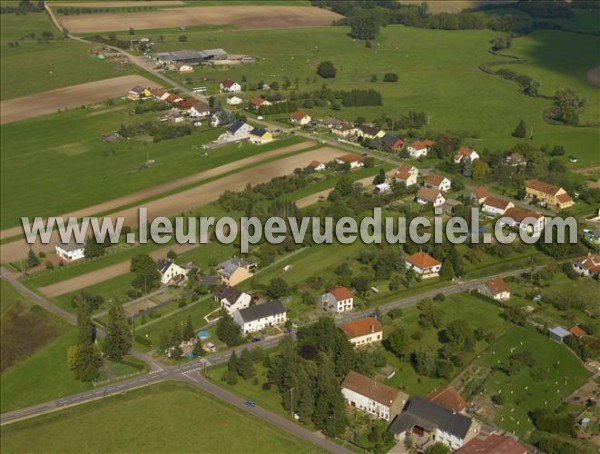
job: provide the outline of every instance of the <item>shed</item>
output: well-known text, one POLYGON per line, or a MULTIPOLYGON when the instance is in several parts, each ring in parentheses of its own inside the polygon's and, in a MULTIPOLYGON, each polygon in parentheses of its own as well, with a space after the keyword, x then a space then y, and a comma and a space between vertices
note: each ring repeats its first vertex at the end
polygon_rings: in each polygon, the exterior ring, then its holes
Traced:
POLYGON ((562 343, 564 339, 572 335, 571 334, 571 333, 563 327, 558 326, 553 328, 548 329, 548 336, 552 339, 562 343))

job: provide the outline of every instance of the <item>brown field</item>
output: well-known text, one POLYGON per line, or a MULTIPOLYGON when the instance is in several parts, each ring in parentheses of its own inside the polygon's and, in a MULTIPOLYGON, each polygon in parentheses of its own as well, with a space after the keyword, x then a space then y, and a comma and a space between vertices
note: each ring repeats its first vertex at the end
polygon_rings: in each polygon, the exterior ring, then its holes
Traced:
POLYGON ((330 25, 333 20, 337 20, 343 17, 333 12, 313 7, 277 6, 226 6, 210 7, 185 7, 138 13, 109 13, 93 15, 76 15, 64 16, 60 18, 61 24, 73 33, 88 33, 126 30, 132 27, 138 30, 187 26, 230 25, 243 29, 268 29, 321 26, 330 25))
MULTIPOLYGON (((276 176, 290 174, 295 168, 304 167, 310 162, 317 159, 326 162, 347 153, 341 150, 330 147, 323 147, 245 170, 219 179, 148 203, 143 206, 147 209, 148 220, 161 216, 170 216, 185 212, 214 201, 227 189, 232 190, 241 190, 249 183, 253 185, 267 181, 276 176)), ((30 247, 23 238, 20 240, 0 245, 0 254, 3 263, 19 261, 26 256, 30 247)), ((134 207, 115 212, 110 215, 111 218, 124 217, 124 225, 136 225, 138 221, 138 207, 134 207)), ((33 247, 36 252, 52 252, 59 239, 58 231, 54 230, 50 243, 44 245, 37 243, 33 247)))
MULTIPOLYGON (((435 14, 442 13, 452 13, 461 11, 468 8, 474 8, 478 6, 482 6, 488 4, 492 4, 513 3, 517 0, 435 0, 431 1, 425 1, 428 5, 430 12, 435 14)), ((421 0, 398 0, 398 3, 405 4, 420 4, 424 2, 421 0)))
POLYGON ((181 0, 156 0, 122 1, 112 1, 108 1, 72 2, 63 2, 59 1, 49 3, 53 7, 87 7, 92 8, 99 7, 106 8, 129 7, 165 6, 182 5, 186 4, 181 0))
MULTIPOLYGON (((67 218, 71 217, 80 218, 109 212, 124 206, 130 205, 137 202, 155 197, 161 194, 175 190, 178 188, 189 185, 223 174, 279 156, 298 151, 314 146, 317 143, 310 141, 304 142, 284 147, 229 163, 224 165, 159 185, 106 202, 93 206, 60 215, 58 217, 67 218)), ((23 233, 21 226, 5 229, 0 232, 0 239, 15 237, 23 233)))
POLYGON ((4 124, 54 113, 58 110, 78 107, 116 97, 125 96, 130 88, 136 85, 151 87, 157 87, 157 84, 139 75, 130 75, 76 85, 3 101, 0 104, 0 124, 4 124))

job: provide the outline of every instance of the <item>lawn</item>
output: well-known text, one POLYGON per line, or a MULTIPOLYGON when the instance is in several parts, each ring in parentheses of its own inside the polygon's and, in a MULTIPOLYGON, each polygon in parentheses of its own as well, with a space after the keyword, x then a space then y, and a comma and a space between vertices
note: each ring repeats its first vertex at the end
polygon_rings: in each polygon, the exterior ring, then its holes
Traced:
POLYGON ((51 31, 58 39, 59 33, 54 27, 45 13, 31 13, 26 15, 2 14, 0 18, 0 38, 2 49, 2 66, 0 70, 2 81, 2 88, 0 99, 4 100, 77 84, 130 74, 138 72, 137 68, 130 66, 120 66, 93 58, 90 53, 92 45, 70 40, 54 40, 46 44, 37 43, 37 38, 45 31, 51 31), (10 47, 9 42, 19 42, 19 47, 10 47), (30 33, 35 33, 35 38, 24 37, 30 33), (31 62, 35 62, 35 66, 31 67, 31 62))
POLYGON ((494 406, 494 423, 508 431, 523 437, 533 426, 526 414, 533 409, 546 407, 552 409, 556 408, 563 400, 586 381, 590 374, 573 353, 568 351, 566 347, 530 329, 519 328, 515 327, 495 343, 476 363, 482 375, 498 364, 507 363, 510 352, 530 352, 536 362, 533 368, 524 367, 513 375, 507 375, 499 371, 492 371, 484 383, 484 393, 487 397, 500 393, 506 398, 505 403, 501 406, 494 406), (543 379, 535 378, 536 369, 543 379))
POLYGON ((4 453, 33 453, 43 451, 47 453, 79 452, 84 445, 86 452, 115 453, 150 452, 155 453, 192 452, 200 449, 206 453, 227 452, 263 453, 266 445, 271 452, 322 452, 313 446, 275 428, 207 394, 180 383, 163 383, 67 410, 1 428, 2 448, 4 453))

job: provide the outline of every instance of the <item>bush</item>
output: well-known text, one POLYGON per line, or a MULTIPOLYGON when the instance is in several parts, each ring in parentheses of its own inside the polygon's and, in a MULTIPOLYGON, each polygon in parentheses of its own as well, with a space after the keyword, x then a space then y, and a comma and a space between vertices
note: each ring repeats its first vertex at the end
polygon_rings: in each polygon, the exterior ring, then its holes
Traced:
POLYGON ((386 73, 384 76, 383 81, 386 82, 397 82, 399 79, 398 75, 395 73, 386 73))

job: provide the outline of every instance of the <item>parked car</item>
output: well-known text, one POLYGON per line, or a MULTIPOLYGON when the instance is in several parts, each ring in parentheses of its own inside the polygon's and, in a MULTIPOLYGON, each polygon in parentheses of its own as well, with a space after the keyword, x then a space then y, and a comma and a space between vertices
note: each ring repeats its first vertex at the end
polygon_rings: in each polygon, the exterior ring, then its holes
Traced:
POLYGON ((260 342, 262 339, 259 337, 254 337, 256 338, 252 338, 251 342, 254 343, 260 342))
POLYGON ((255 407, 256 405, 256 403, 252 400, 247 400, 245 403, 246 406, 251 407, 255 407))

